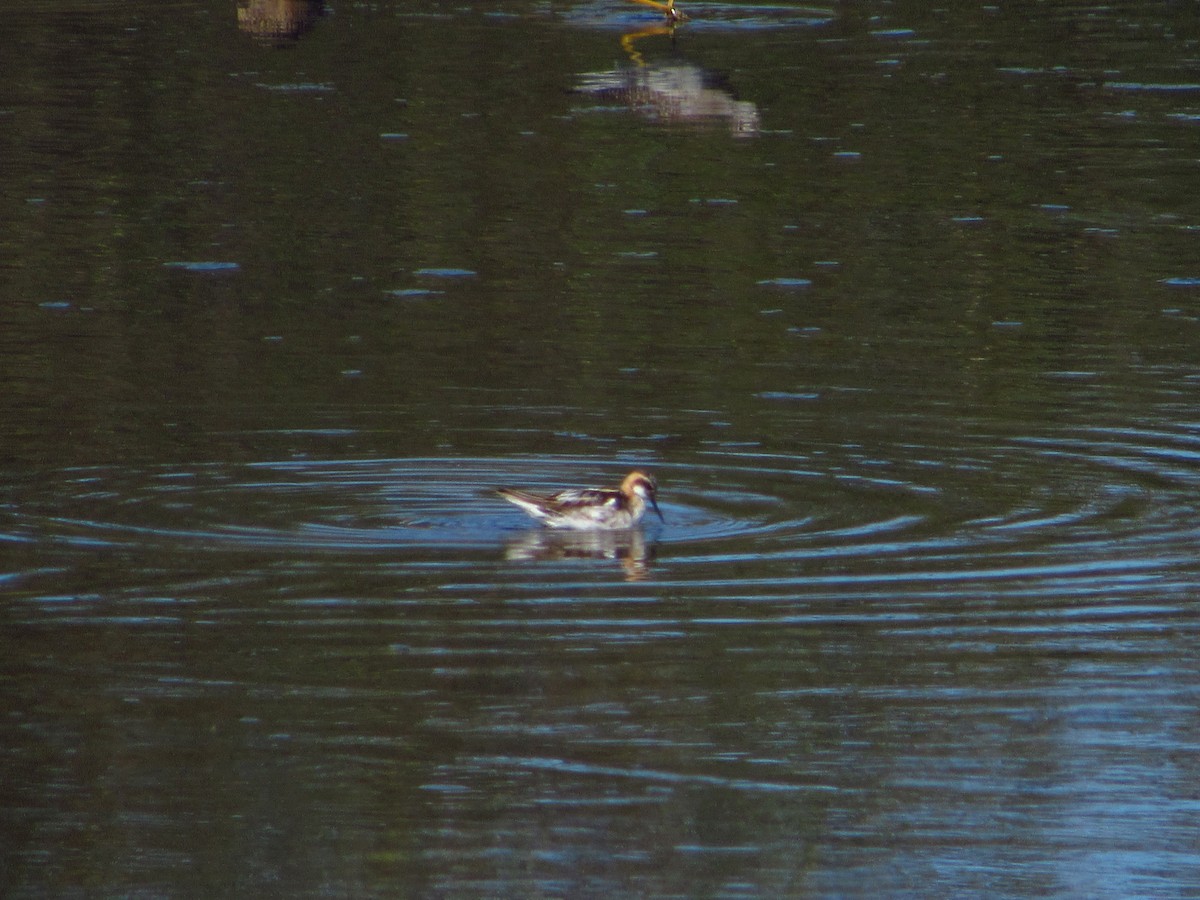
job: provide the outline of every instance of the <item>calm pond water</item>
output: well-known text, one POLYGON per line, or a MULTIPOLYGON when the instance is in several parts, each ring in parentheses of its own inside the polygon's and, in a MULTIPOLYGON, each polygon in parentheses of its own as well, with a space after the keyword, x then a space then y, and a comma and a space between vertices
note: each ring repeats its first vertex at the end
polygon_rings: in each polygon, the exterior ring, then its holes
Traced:
POLYGON ((290 896, 602 897, 963 896, 1195 897, 1200 891, 1200 557, 1200 22, 1186 3, 772 4, 679 1, 691 18, 669 34, 651 9, 615 2, 29 1, 5 11, 0 112, 0 892, 6 896, 290 896), (487 489, 612 484, 635 465, 656 472, 665 522, 602 537, 545 533, 487 489))

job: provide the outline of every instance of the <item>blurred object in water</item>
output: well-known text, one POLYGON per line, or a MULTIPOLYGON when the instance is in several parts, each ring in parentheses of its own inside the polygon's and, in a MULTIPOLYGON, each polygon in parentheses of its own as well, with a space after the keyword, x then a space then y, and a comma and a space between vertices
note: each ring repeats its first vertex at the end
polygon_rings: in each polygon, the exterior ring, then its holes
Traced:
POLYGON ((692 64, 674 61, 667 63, 656 63, 582 75, 577 92, 598 98, 617 102, 653 120, 674 124, 705 124, 713 122, 726 122, 735 137, 756 136, 760 129, 760 115, 755 103, 739 100, 711 74, 692 64))
POLYGON ((667 19, 672 23, 680 21, 686 18, 685 14, 675 8, 674 0, 666 0, 666 2, 658 2, 658 0, 630 0, 633 2, 652 7, 662 12, 667 19))
POLYGON ((314 27, 317 19, 324 14, 324 0, 239 0, 237 11, 238 28, 261 42, 277 46, 289 46, 314 27))
POLYGON ((646 577, 654 558, 654 545, 648 545, 644 533, 639 529, 628 529, 616 531, 553 531, 539 529, 528 531, 506 545, 504 558, 515 561, 553 562, 576 559, 587 560, 614 560, 619 562, 628 581, 642 580, 646 577))

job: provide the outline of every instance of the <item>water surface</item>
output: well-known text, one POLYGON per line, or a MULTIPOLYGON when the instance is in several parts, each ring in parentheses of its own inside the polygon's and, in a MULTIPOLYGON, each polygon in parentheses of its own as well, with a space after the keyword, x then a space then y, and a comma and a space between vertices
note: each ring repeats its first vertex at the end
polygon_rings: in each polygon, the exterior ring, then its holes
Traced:
POLYGON ((1171 4, 1024 4, 943 9, 694 2, 673 34, 644 8, 611 3, 198 3, 26 3, 0 23, 12 56, 0 95, 0 529, 1 885, 6 896, 230 894, 460 896, 1194 896, 1200 887, 1195 837, 1200 349, 1195 25, 1171 4), (541 489, 615 483, 635 465, 657 473, 665 522, 606 537, 546 533, 488 491, 501 483, 541 489))

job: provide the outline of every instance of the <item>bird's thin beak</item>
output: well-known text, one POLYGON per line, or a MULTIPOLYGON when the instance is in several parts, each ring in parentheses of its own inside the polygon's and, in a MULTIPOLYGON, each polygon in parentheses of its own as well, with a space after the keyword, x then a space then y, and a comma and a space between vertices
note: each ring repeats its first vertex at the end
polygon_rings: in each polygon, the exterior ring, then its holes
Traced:
POLYGON ((649 499, 652 506, 655 512, 663 523, 665 524, 665 518, 661 512, 658 505, 655 497, 652 494, 649 499))

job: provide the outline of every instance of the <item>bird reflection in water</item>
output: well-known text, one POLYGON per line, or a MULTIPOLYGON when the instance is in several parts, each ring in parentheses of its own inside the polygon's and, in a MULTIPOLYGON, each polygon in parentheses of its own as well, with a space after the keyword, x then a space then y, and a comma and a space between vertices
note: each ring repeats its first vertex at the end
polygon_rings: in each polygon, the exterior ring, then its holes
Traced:
POLYGON ((735 138, 755 136, 760 132, 760 116, 757 106, 751 102, 738 100, 716 77, 698 66, 679 60, 648 64, 637 45, 639 41, 658 36, 674 37, 676 27, 687 19, 674 5, 674 1, 631 0, 662 11, 665 20, 623 35, 620 43, 635 67, 583 74, 575 91, 605 101, 618 103, 652 119, 671 124, 703 124, 725 122, 735 138))
POLYGON ((580 93, 604 100, 617 102, 652 119, 671 124, 703 124, 715 122, 726 122, 734 137, 749 137, 757 135, 760 129, 760 115, 755 103, 737 100, 708 73, 699 67, 685 62, 674 61, 666 63, 644 64, 635 68, 584 74, 576 90, 580 93))
POLYGON ((648 543, 640 527, 615 531, 554 531, 542 529, 528 531, 508 542, 505 548, 505 559, 517 561, 616 560, 623 570, 625 579, 629 581, 643 580, 647 576, 654 559, 654 546, 648 543))
POLYGON ((282 47, 292 44, 314 27, 315 23, 324 13, 324 0, 238 0, 237 17, 239 30, 262 42, 282 47))
POLYGON ((685 19, 684 13, 675 7, 675 0, 665 0, 665 2, 660 2, 660 0, 630 0, 633 2, 656 9, 662 12, 667 21, 671 23, 676 23, 685 19))

